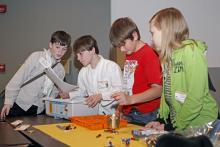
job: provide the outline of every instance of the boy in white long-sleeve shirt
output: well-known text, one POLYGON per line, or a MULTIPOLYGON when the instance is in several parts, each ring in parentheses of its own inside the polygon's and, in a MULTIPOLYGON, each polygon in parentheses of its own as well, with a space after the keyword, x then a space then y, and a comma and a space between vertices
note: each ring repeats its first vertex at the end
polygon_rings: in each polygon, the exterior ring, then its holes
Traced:
MULTIPOLYGON (((77 56, 77 60, 84 66, 80 71, 78 77, 78 84, 80 91, 84 93, 88 93, 88 97, 86 100, 86 104, 90 107, 94 107, 99 104, 99 109, 98 113, 101 114, 111 114, 115 113, 115 108, 117 104, 115 100, 111 98, 111 95, 116 92, 120 91, 122 88, 122 73, 120 68, 115 62, 105 59, 100 55, 99 56, 99 51, 98 46, 96 41, 93 37, 89 35, 85 35, 75 40, 73 47, 74 54, 77 56)), ((74 97, 74 92, 71 92, 67 95, 71 98, 74 97)))
POLYGON ((5 100, 4 105, 1 112, 1 119, 7 116, 20 116, 33 115, 40 114, 44 109, 44 104, 42 100, 43 97, 56 97, 58 94, 58 89, 54 85, 50 79, 45 75, 43 75, 24 86, 21 86, 34 77, 35 77, 44 71, 45 67, 41 63, 42 60, 46 61, 48 67, 57 64, 53 69, 55 73, 59 76, 59 78, 63 79, 65 75, 65 70, 61 63, 59 63, 61 59, 70 47, 71 41, 71 36, 63 31, 57 31, 52 34, 48 50, 41 51, 37 51, 31 54, 25 61, 9 82, 6 87, 5 94, 5 100))

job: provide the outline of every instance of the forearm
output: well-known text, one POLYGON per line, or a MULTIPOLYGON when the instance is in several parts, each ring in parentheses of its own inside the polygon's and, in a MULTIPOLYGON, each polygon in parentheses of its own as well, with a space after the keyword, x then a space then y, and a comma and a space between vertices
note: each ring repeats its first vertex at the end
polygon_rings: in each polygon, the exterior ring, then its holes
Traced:
POLYGON ((133 95, 128 97, 130 100, 130 104, 134 104, 139 103, 147 102, 155 99, 161 97, 162 91, 162 86, 158 85, 156 86, 154 86, 147 90, 141 93, 133 95))

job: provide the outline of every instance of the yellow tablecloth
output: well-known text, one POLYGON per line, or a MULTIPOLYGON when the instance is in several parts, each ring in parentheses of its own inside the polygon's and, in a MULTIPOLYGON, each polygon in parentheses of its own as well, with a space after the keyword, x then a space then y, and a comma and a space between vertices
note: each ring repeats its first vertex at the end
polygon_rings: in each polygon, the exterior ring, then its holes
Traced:
MULTIPOLYGON (((88 146, 95 147, 107 147, 110 139, 114 147, 123 147, 126 145, 122 143, 121 139, 123 138, 127 138, 132 137, 131 131, 134 129, 142 128, 139 126, 128 124, 127 127, 121 128, 117 131, 120 133, 116 134, 107 132, 104 132, 104 130, 96 130, 98 131, 90 130, 81 126, 73 125, 76 126, 76 129, 66 130, 59 129, 56 125, 66 126, 70 124, 71 123, 64 123, 60 124, 54 124, 44 125, 32 126, 37 129, 38 129, 48 135, 70 146, 79 147, 90 147, 88 146), (101 134, 101 136, 97 138, 95 137, 99 134, 101 134)), ((133 141, 132 139, 130 142, 130 147, 146 147, 146 145, 143 140, 133 141)))

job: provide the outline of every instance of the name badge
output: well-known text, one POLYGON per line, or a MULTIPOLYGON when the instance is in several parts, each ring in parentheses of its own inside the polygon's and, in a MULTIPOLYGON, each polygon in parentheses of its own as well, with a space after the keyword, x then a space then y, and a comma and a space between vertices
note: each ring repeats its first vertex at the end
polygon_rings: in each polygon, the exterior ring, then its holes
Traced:
POLYGON ((98 89, 102 89, 110 87, 109 86, 108 81, 98 81, 98 89))
POLYGON ((175 99, 180 102, 183 103, 184 103, 186 96, 187 96, 184 92, 176 91, 175 94, 175 99))

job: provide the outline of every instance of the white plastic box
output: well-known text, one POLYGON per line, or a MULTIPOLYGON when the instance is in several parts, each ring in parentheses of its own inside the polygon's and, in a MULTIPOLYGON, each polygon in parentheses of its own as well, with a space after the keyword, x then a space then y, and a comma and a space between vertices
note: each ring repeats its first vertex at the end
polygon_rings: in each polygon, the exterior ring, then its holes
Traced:
POLYGON ((44 98, 46 107, 46 113, 47 115, 52 116, 56 118, 63 118, 68 119, 73 116, 80 116, 93 115, 97 115, 98 113, 98 105, 95 105, 97 106, 93 108, 89 108, 84 102, 84 98, 70 99, 60 99, 48 98, 44 98))

